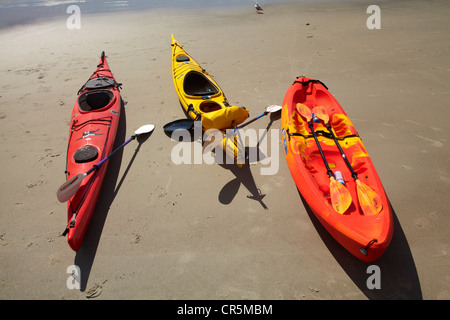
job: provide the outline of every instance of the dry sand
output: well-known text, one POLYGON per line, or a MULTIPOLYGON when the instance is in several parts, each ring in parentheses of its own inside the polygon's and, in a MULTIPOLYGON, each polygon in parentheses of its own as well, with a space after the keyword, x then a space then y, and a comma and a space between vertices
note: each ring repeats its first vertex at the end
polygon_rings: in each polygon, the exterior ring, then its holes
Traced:
MULTIPOLYGON (((450 93, 450 3, 443 1, 381 2, 381 30, 369 30, 366 25, 368 3, 264 5, 264 14, 256 14, 251 4, 247 9, 182 10, 172 9, 120 14, 82 15, 80 31, 66 29, 67 14, 57 19, 0 31, 0 134, 1 138, 0 299, 345 299, 450 299, 449 223, 450 155, 449 103, 450 93), (381 289, 369 289, 366 284, 368 264, 356 260, 331 238, 303 203, 288 170, 279 139, 272 159, 279 159, 279 171, 274 175, 261 175, 266 164, 256 163, 238 170, 232 166, 187 164, 175 165, 171 159, 171 152, 176 143, 163 134, 162 125, 184 116, 175 92, 171 76, 170 33, 216 78, 232 105, 247 106, 253 118, 271 104, 281 104, 288 87, 297 76, 303 75, 322 80, 346 110, 361 135, 383 183, 395 213, 394 237, 389 248, 375 264, 381 269, 381 289), (126 104, 118 139, 122 142, 143 124, 153 123, 157 128, 146 141, 129 145, 110 162, 108 177, 81 250, 75 254, 60 234, 66 226, 66 205, 56 201, 56 189, 66 180, 64 176, 69 117, 78 90, 94 70, 102 49, 106 52, 110 66, 118 81, 123 83, 122 96, 126 104), (67 267, 77 264, 81 269, 81 290, 67 289, 67 267)), ((280 120, 263 117, 248 128, 274 129, 266 138, 278 133, 280 120)))

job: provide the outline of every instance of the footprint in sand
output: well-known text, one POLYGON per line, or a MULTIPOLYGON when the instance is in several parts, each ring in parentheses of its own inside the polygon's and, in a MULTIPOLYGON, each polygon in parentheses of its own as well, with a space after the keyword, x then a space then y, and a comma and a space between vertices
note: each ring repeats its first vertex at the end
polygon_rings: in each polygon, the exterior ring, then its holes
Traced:
POLYGON ((32 189, 44 183, 44 181, 40 180, 36 182, 32 182, 26 185, 26 186, 28 189, 32 189))
POLYGON ((444 144, 440 141, 435 140, 431 139, 415 134, 415 136, 424 140, 427 141, 431 142, 433 146, 438 147, 443 147, 444 144))
POLYGON ((103 283, 104 285, 107 281, 106 279, 104 282, 100 284, 96 283, 88 290, 86 292, 86 298, 88 298, 89 299, 98 297, 102 292, 103 290, 103 283))
POLYGON ((424 217, 420 217, 416 219, 415 220, 415 225, 420 228, 425 227, 428 225, 428 220, 424 217))
POLYGON ((133 236, 131 242, 132 243, 136 244, 140 242, 141 236, 141 235, 133 233, 133 236))
MULTIPOLYGON (((422 135, 415 134, 415 136, 429 142, 431 142, 434 147, 443 147, 444 143, 440 141, 435 140, 421 136, 422 135)), ((421 126, 421 124, 417 122, 410 120, 405 120, 405 121, 411 124, 413 124, 417 126, 421 126)), ((431 126, 430 128, 434 131, 437 132, 442 132, 442 129, 440 128, 431 126)))
POLYGON ((40 157, 38 161, 41 161, 46 159, 46 161, 44 164, 44 166, 47 166, 51 164, 52 162, 52 158, 54 158, 60 156, 61 153, 55 152, 51 149, 47 148, 49 149, 45 149, 45 155, 41 157, 40 157))

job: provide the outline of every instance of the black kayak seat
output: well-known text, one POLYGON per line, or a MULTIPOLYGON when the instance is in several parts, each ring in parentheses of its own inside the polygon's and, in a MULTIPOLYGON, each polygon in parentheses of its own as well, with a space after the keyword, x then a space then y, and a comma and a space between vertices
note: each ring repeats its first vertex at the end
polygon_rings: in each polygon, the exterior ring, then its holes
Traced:
POLYGON ((106 90, 97 91, 87 92, 83 94, 79 97, 78 102, 79 106, 82 111, 91 111, 101 109, 107 106, 112 100, 114 96, 113 92, 106 90))

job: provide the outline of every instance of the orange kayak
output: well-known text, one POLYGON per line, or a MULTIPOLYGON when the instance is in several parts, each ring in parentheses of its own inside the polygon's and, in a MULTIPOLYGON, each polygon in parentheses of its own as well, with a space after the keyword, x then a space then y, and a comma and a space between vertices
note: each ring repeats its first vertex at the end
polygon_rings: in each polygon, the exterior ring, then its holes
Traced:
MULTIPOLYGON (((103 51, 99 64, 95 71, 79 91, 72 113, 71 119, 67 153, 66 176, 67 180, 79 174, 83 174, 111 153, 115 140, 119 122, 121 105, 121 99, 119 91, 120 84, 117 83, 109 67, 103 51)), ((75 251, 79 250, 95 208, 100 192, 107 168, 108 161, 84 179, 76 194, 68 202, 67 214, 68 224, 63 236, 67 234, 69 246, 75 251)))
POLYGON ((305 77, 299 77, 290 86, 284 98, 281 119, 281 130, 287 164, 298 189, 317 218, 331 235, 346 249, 352 254, 363 261, 370 262, 379 258, 389 245, 393 232, 393 220, 391 207, 379 177, 358 133, 344 110, 322 82, 305 77))

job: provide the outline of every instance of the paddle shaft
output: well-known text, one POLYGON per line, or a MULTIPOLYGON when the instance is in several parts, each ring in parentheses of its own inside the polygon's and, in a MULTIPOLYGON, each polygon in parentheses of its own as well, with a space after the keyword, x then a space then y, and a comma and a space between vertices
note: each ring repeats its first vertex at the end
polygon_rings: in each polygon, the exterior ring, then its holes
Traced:
POLYGON ((119 147, 112 152, 106 157, 96 164, 90 169, 85 173, 85 176, 89 175, 92 172, 96 170, 105 162, 118 151, 124 147, 126 145, 136 138, 137 135, 136 134, 132 136, 130 136, 132 137, 125 142, 119 147))
POLYGON ((329 166, 327 162, 324 154, 319 142, 313 126, 312 121, 308 121, 309 128, 310 128, 314 138, 317 145, 323 161, 325 166, 327 170, 327 173, 330 178, 333 177, 333 173, 329 166))
POLYGON ((342 157, 346 163, 350 170, 352 174, 352 177, 356 180, 358 180, 358 176, 357 174, 352 167, 352 166, 346 156, 335 135, 329 123, 327 122, 325 123, 335 142, 340 152, 342 157))
POLYGON ((269 113, 269 111, 265 111, 265 112, 251 120, 247 122, 240 126, 239 126, 232 130, 235 131, 244 127, 253 122, 269 113))
MULTIPOLYGON (((315 115, 324 122, 328 130, 331 134, 335 143, 339 150, 342 157, 346 163, 351 172, 354 179, 356 183, 357 194, 359 203, 364 214, 368 215, 372 215, 376 214, 380 212, 382 208, 382 202, 379 196, 368 186, 359 180, 357 175, 345 154, 333 131, 329 122, 329 117, 324 107, 322 106, 317 106, 315 115)), ((361 252, 366 255, 365 249, 361 249, 361 252)))
MULTIPOLYGON (((119 147, 112 152, 106 157, 96 164, 84 174, 83 173, 83 178, 87 176, 94 171, 95 171, 103 164, 113 155, 119 150, 136 138, 137 134, 135 134, 129 139, 125 142, 119 147)), ((69 228, 73 227, 75 225, 76 215, 77 217, 77 212, 73 212, 72 218, 69 222, 66 228, 62 234, 62 236, 64 236, 69 232, 69 228)))

